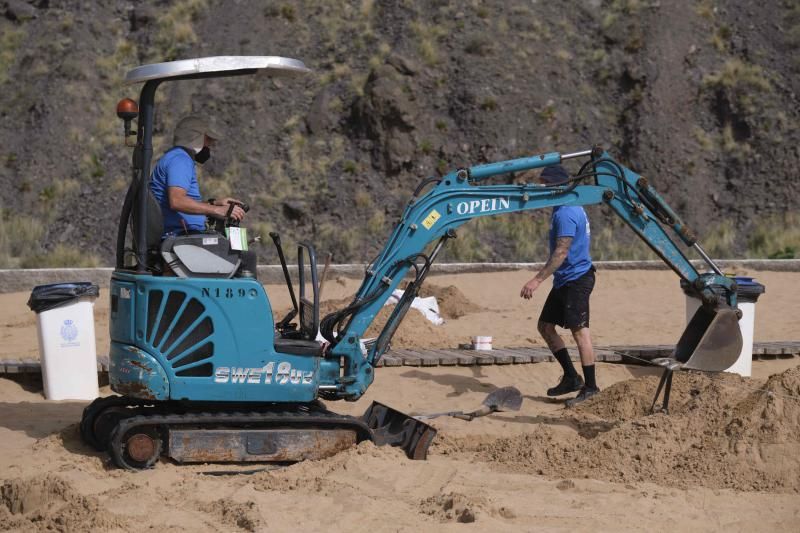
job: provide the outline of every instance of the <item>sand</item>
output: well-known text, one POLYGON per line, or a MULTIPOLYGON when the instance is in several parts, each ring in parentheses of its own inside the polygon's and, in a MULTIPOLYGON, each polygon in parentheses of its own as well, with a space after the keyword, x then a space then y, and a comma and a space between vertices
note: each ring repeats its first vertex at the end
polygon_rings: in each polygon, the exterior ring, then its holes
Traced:
MULTIPOLYGON (((392 345, 396 348, 456 348, 477 335, 492 335, 494 347, 545 346, 536 329, 536 322, 550 285, 542 285, 530 302, 519 298, 520 287, 533 275, 527 272, 500 273, 444 275, 430 276, 423 287, 421 296, 437 295, 446 324, 436 327, 423 319, 421 314, 412 309, 398 331, 392 345)), ((679 287, 676 275, 668 271, 599 271, 592 301, 591 329, 595 345, 675 344, 685 324, 685 298, 679 287)), ((793 340, 800 337, 800 273, 743 271, 738 274, 753 276, 768 288, 759 300, 756 313, 755 336, 758 341, 793 340)), ((35 315, 25 306, 29 293, 0 294, 0 359, 39 358, 35 325, 35 315)), ((349 303, 361 280, 351 279, 331 279, 324 287, 322 312, 338 309, 349 303)), ((95 316, 98 354, 109 353, 107 291, 102 291, 95 305, 95 316)), ((276 321, 281 319, 292 305, 285 285, 266 285, 276 321)), ((375 335, 378 327, 373 327, 367 335, 375 335)), ((568 334, 565 339, 570 345, 574 345, 568 334)))
MULTIPOLYGON (((525 396, 521 411, 496 414, 469 422, 444 418, 431 421, 439 431, 426 461, 409 461, 400 451, 365 443, 331 458, 247 474, 241 468, 223 465, 177 465, 163 459, 153 470, 135 473, 116 470, 105 457, 81 444, 76 427, 85 402, 46 402, 35 382, 0 379, 0 530, 35 531, 323 531, 453 531, 465 528, 482 531, 797 530, 800 501, 800 358, 754 361, 752 379, 683 373, 676 376, 670 414, 646 414, 658 380, 654 368, 599 363, 597 372, 602 394, 573 410, 543 395, 561 373, 556 363, 480 367, 382 368, 362 400, 328 405, 341 413, 360 414, 374 399, 409 413, 476 408, 493 388, 514 384, 525 396)), ((524 303, 517 295, 527 273, 431 277, 431 292, 443 298, 447 323, 439 329, 409 315, 410 331, 399 330, 395 343, 424 347, 430 330, 438 335, 433 342, 452 347, 476 334, 490 334, 503 346, 539 344, 533 325, 544 295, 524 303)), ((683 324, 683 299, 672 274, 659 272, 600 272, 593 308, 593 331, 598 342, 608 344, 653 344, 674 342, 683 324)), ((756 273, 769 289, 757 306, 756 338, 761 341, 797 339, 797 274, 756 273)), ((4 357, 37 357, 35 330, 22 295, 0 295, 0 322, 4 357)), ((346 299, 356 283, 331 280, 325 288, 328 299, 346 299)), ((277 310, 286 308, 285 288, 267 287, 277 310)), ((105 320, 102 299, 97 305, 98 322, 105 320)))

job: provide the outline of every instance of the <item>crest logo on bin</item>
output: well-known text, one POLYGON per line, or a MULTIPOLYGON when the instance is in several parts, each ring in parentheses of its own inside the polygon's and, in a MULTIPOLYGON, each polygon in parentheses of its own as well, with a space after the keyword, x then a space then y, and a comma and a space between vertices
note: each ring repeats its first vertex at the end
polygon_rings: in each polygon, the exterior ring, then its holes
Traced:
POLYGON ((67 342, 72 342, 77 338, 78 334, 78 330, 73 321, 71 320, 65 320, 61 328, 60 332, 63 340, 67 342))

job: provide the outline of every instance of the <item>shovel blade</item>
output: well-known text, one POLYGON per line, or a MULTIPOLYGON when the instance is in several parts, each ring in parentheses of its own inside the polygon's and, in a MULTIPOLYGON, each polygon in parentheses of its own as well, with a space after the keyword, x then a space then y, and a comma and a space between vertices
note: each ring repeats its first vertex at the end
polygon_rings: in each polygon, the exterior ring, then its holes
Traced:
POLYGON ((715 309, 711 309, 701 306, 689 322, 676 347, 675 358, 684 364, 684 368, 713 372, 726 370, 736 362, 742 350, 743 341, 738 321, 738 317, 735 309, 728 307, 722 307, 715 309))
POLYGON ((518 411, 521 406, 523 398, 519 390, 516 387, 508 386, 497 389, 489 394, 483 401, 483 405, 490 408, 491 411, 518 411))

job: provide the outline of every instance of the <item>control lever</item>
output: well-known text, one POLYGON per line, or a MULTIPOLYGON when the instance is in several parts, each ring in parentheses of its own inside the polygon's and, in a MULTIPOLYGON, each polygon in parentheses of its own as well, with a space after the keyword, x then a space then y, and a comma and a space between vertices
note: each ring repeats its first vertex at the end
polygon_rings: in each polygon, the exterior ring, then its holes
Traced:
POLYGON ((241 207, 246 214, 250 209, 249 205, 243 202, 229 201, 228 204, 228 209, 225 216, 225 220, 228 221, 229 226, 239 227, 240 221, 232 219, 231 216, 234 208, 237 206, 241 207))
POLYGON ((293 309, 279 322, 275 325, 279 332, 288 331, 293 329, 289 324, 292 319, 297 315, 299 308, 288 269, 283 251, 279 234, 276 232, 270 232, 269 234, 275 244, 284 275, 293 305, 293 309))

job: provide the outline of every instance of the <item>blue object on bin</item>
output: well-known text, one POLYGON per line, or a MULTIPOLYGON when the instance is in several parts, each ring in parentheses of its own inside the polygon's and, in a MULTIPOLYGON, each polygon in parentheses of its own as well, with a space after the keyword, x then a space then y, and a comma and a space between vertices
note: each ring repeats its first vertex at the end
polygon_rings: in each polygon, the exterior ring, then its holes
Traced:
POLYGON ((753 277, 736 276, 735 278, 737 285, 737 301, 740 303, 754 303, 758 301, 759 296, 765 292, 765 286, 755 281, 753 277))
POLYGON ((36 286, 33 290, 27 304, 32 311, 39 313, 53 309, 70 303, 82 297, 95 297, 99 296, 99 287, 89 282, 75 282, 71 283, 60 283, 36 286))

